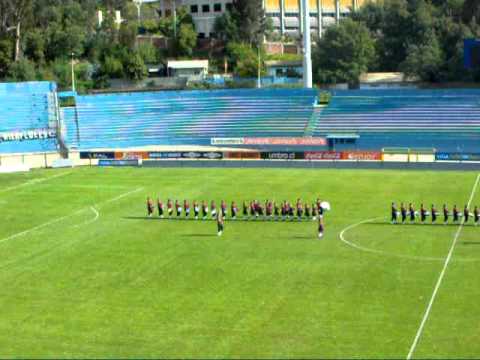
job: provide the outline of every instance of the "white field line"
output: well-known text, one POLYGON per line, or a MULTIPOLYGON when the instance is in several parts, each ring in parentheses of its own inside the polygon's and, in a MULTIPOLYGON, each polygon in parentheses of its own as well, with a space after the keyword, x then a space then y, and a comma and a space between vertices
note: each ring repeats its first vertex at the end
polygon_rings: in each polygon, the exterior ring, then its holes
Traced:
MULTIPOLYGON (((68 215, 63 216, 49 221, 31 228, 15 234, 9 236, 2 239, 0 239, 0 244, 8 241, 25 235, 35 231, 56 223, 73 216, 84 211, 89 208, 82 208, 68 215)), ((120 195, 116 197, 105 201, 94 207, 99 207, 100 205, 110 203, 121 199, 127 196, 137 192, 143 190, 143 186, 142 188, 138 188, 134 190, 120 195)))
MULTIPOLYGON (((375 218, 364 220, 359 222, 348 226, 341 231, 339 235, 341 241, 355 249, 366 252, 380 255, 384 256, 388 256, 406 259, 417 261, 443 261, 444 258, 437 257, 415 256, 399 254, 392 253, 385 251, 377 249, 370 248, 359 245, 347 240, 345 237, 345 233, 350 230, 360 225, 370 223, 377 220, 384 219, 384 217, 375 218)), ((475 261, 473 260, 467 260, 470 261, 475 261)))
POLYGON ((111 199, 104 201, 104 202, 97 205, 95 207, 99 208, 102 204, 103 205, 118 201, 119 200, 134 193, 136 193, 143 190, 145 188, 141 187, 136 189, 120 195, 111 199))
POLYGON ((90 208, 94 214, 95 215, 93 219, 90 219, 85 222, 84 222, 80 224, 72 226, 75 227, 75 228, 90 224, 98 220, 100 214, 99 213, 95 208, 96 207, 91 206, 90 208))
MULTIPOLYGON (((436 284, 426 310, 419 327, 406 359, 409 360, 411 359, 421 336, 425 325, 427 321, 433 305, 435 299, 438 291, 447 269, 449 263, 452 257, 455 247, 464 224, 464 219, 462 216, 462 220, 456 232, 451 246, 443 267, 436 284)), ((475 193, 480 179, 480 174, 478 174, 470 195, 467 205, 469 209, 475 193)))
POLYGON ((63 176, 70 174, 72 172, 64 172, 51 176, 32 179, 20 184, 2 189, 1 188, 0 193, 6 192, 17 189, 23 187, 37 184, 46 181, 63 176))

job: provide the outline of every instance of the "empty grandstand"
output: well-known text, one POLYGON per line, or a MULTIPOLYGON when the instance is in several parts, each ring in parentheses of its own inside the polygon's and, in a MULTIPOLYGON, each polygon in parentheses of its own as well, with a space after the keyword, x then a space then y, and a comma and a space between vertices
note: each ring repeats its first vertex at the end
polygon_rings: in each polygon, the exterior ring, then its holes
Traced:
POLYGON ((480 139, 480 90, 411 90, 334 90, 328 104, 318 105, 317 90, 305 89, 236 89, 201 91, 175 91, 120 93, 80 96, 70 93, 74 100, 69 107, 58 107, 55 84, 46 82, 16 84, 4 84, 0 86, 0 101, 3 110, 0 115, 0 153, 18 153, 56 151, 64 143, 70 150, 115 149, 162 145, 210 145, 212 138, 265 137, 315 137, 328 139, 328 146, 315 146, 320 150, 379 150, 385 147, 433 148, 439 151, 476 152, 480 139))
POLYGON ((480 141, 480 90, 472 89, 430 90, 401 89, 391 89, 387 90, 343 90, 333 91, 330 103, 316 114, 316 124, 313 132, 313 136, 324 136, 338 140, 336 145, 342 147, 356 147, 364 149, 376 149, 387 146, 428 147, 452 151, 475 151, 480 141), (348 139, 352 141, 341 141, 348 139))
POLYGON ((0 152, 7 153, 18 153, 48 151, 54 151, 57 149, 56 145, 57 117, 56 119, 57 108, 55 96, 56 85, 49 82, 28 82, 26 83, 6 83, 0 84, 0 102, 2 110, 0 113, 0 152))
POLYGON ((62 110, 67 128, 67 138, 69 143, 81 149, 130 147, 148 145, 166 145, 189 144, 202 145, 209 144, 212 137, 222 137, 303 136, 307 124, 311 116, 316 99, 316 91, 301 89, 243 89, 237 90, 193 91, 171 91, 77 96, 76 101, 76 109, 72 108, 62 110))

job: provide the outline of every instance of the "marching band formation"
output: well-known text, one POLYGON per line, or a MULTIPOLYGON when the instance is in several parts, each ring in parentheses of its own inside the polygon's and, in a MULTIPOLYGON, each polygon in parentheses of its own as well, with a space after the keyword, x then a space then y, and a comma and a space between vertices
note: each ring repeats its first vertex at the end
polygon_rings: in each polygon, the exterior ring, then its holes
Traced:
POLYGON ((432 204, 429 210, 421 203, 420 208, 417 212, 412 203, 409 203, 408 208, 402 202, 400 205, 400 211, 397 207, 395 203, 392 203, 391 208, 391 224, 404 224, 408 221, 410 223, 415 223, 418 218, 423 225, 427 222, 427 217, 431 217, 431 223, 433 224, 437 223, 438 218, 443 217, 443 224, 448 224, 451 218, 453 223, 460 223, 460 219, 463 218, 463 223, 467 224, 472 217, 473 223, 476 226, 480 224, 480 211, 477 205, 474 208, 472 213, 466 204, 462 210, 458 209, 455 204, 450 212, 447 205, 444 204, 441 211, 438 211, 436 207, 432 204))
MULTIPOLYGON (((193 219, 197 220, 199 219, 206 220, 210 218, 217 221, 219 237, 223 233, 224 221, 229 214, 231 220, 241 219, 246 220, 287 221, 318 220, 319 224, 319 237, 322 238, 324 230, 323 217, 324 212, 330 210, 330 203, 318 199, 310 204, 298 198, 294 207, 291 203, 285 200, 281 204, 271 200, 267 200, 263 203, 257 200, 247 201, 243 201, 241 214, 236 202, 232 201, 230 205, 228 215, 228 207, 226 202, 222 200, 218 209, 214 200, 210 200, 210 207, 205 200, 199 202, 194 200, 191 206, 189 200, 184 200, 182 205, 181 201, 168 199, 166 203, 158 199, 156 206, 159 218, 180 219, 184 218, 188 219, 191 218, 191 209, 193 209, 193 219)), ((148 196, 147 201, 147 214, 150 218, 155 212, 155 205, 152 199, 148 196)))

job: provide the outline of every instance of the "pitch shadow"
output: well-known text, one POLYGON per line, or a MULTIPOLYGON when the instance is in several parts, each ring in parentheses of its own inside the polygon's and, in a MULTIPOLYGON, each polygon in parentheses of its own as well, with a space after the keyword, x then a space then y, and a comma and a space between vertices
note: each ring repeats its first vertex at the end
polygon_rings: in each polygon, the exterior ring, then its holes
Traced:
MULTIPOLYGON (((371 221, 373 222, 367 222, 364 224, 368 224, 382 226, 406 226, 404 227, 413 226, 439 226, 443 227, 448 226, 454 226, 456 227, 460 225, 460 223, 452 223, 452 222, 445 224, 442 222, 430 223, 432 222, 427 222, 423 224, 418 222, 412 223, 407 222, 403 224, 402 223, 392 224, 389 222, 371 221)), ((462 226, 474 226, 473 223, 466 223, 462 226)))
MULTIPOLYGON (((226 217, 225 221, 231 223, 239 222, 262 223, 281 223, 298 224, 305 223, 309 224, 312 223, 316 223, 316 220, 308 219, 303 219, 300 221, 296 219, 294 220, 287 220, 277 219, 279 220, 271 219, 250 219, 238 218, 234 219, 226 217)), ((200 218, 199 219, 182 217, 173 217, 169 218, 167 217, 161 218, 157 216, 147 217, 149 216, 126 216, 122 219, 133 220, 170 221, 194 221, 199 222, 212 221, 216 221, 216 219, 208 218, 204 219, 200 218)))

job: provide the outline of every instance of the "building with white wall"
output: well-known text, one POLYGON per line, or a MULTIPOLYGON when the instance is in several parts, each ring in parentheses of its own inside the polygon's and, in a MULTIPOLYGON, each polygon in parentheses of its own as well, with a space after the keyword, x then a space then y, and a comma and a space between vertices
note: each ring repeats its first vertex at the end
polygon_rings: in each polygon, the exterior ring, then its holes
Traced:
MULTIPOLYGON (((161 11, 161 16, 171 16, 174 10, 180 6, 185 6, 188 12, 192 15, 199 38, 206 38, 214 36, 214 26, 215 18, 227 11, 228 8, 232 6, 231 0, 159 0, 159 4, 161 11)), ((324 28, 334 23, 344 17, 368 0, 309 0, 310 11, 311 32, 321 38, 324 28)), ((301 24, 301 19, 302 13, 300 4, 300 0, 263 0, 266 15, 272 19, 273 25, 275 30, 282 35, 289 35, 293 37, 297 37, 302 33, 301 24)))

